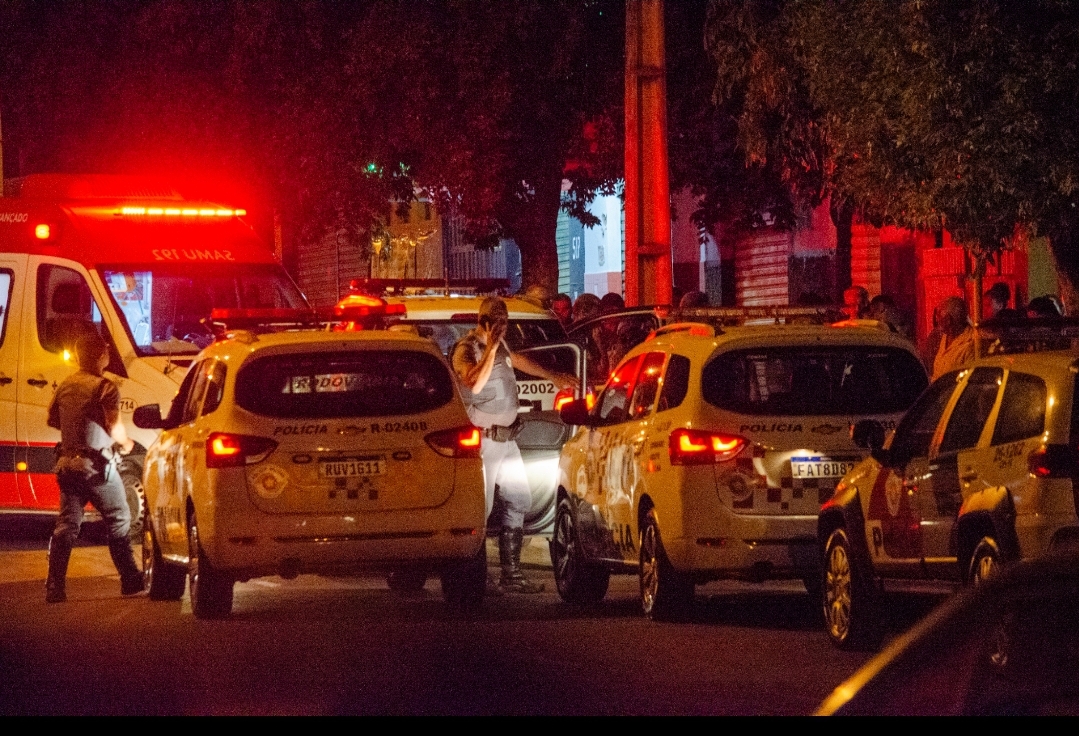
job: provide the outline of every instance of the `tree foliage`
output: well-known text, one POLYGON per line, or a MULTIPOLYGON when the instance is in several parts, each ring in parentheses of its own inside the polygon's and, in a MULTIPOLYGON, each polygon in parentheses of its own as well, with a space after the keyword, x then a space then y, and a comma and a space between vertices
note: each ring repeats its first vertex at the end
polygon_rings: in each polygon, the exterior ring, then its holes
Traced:
POLYGON ((44 171, 87 171, 166 174, 223 195, 253 197, 283 214, 287 227, 308 243, 330 229, 370 230, 384 216, 388 200, 408 201, 419 189, 466 218, 471 233, 480 241, 503 235, 518 238, 527 272, 550 284, 557 276, 554 231, 566 161, 575 160, 573 195, 566 206, 579 210, 597 188, 608 187, 620 174, 620 140, 616 122, 621 120, 623 0, 519 0, 512 3, 482 3, 469 0, 366 0, 347 3, 313 0, 74 0, 61 4, 35 0, 6 0, 0 4, 0 110, 3 114, 7 176, 44 171), (589 122, 592 140, 581 137, 589 122))

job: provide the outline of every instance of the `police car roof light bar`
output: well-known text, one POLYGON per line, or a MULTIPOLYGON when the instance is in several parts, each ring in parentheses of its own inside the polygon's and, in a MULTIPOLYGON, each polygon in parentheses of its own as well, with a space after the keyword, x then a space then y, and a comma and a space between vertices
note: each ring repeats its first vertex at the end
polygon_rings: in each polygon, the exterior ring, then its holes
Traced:
POLYGON ((239 329, 253 331, 270 331, 276 329, 331 329, 344 322, 348 323, 350 329, 379 326, 381 318, 392 315, 404 315, 406 311, 404 305, 389 305, 379 298, 365 297, 368 303, 339 304, 333 307, 307 308, 294 309, 284 308, 213 309, 209 319, 202 321, 208 326, 218 339, 222 339, 228 332, 239 329))
POLYGON ((983 335, 983 340, 996 338, 987 351, 990 355, 994 354, 1072 349, 1079 338, 1079 318, 1071 317, 1038 317, 1002 321, 992 318, 984 321, 977 326, 983 335))
POLYGON ((751 320, 774 320, 774 324, 781 324, 781 320, 800 317, 818 319, 826 323, 836 322, 846 318, 840 307, 832 305, 806 306, 771 305, 767 306, 733 307, 700 307, 672 310, 670 318, 685 321, 713 321, 728 325, 747 322, 751 320))
POLYGON ((392 295, 438 293, 448 296, 452 294, 495 294, 504 295, 508 293, 510 288, 510 279, 491 278, 475 279, 389 279, 361 278, 351 280, 350 286, 353 291, 374 295, 392 295))

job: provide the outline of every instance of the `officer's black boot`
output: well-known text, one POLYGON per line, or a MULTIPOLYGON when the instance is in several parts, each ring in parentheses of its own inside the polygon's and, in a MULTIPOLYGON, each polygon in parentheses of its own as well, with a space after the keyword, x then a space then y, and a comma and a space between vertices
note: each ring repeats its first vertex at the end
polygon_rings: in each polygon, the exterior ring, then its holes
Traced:
POLYGON ((143 574, 138 570, 128 538, 126 536, 122 538, 110 539, 108 544, 110 555, 121 578, 121 595, 132 595, 142 592, 144 588, 143 574))
POLYGON ((48 574, 46 590, 46 603, 61 603, 66 601, 66 592, 65 588, 66 574, 72 548, 70 541, 64 537, 53 536, 50 540, 48 559, 48 574))
POLYGON ((531 594, 541 592, 544 588, 543 584, 537 584, 530 581, 524 576, 520 568, 520 560, 523 542, 523 529, 504 527, 500 535, 499 540, 501 571, 500 588, 503 592, 511 592, 531 594))

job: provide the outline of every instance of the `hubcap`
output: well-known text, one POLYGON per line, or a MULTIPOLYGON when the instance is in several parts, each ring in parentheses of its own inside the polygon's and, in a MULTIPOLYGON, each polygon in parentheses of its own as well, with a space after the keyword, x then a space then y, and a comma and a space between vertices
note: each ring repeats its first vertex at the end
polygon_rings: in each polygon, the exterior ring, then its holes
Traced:
POLYGON ((845 547, 841 544, 836 544, 831 549, 828 556, 828 563, 825 576, 825 591, 824 612, 830 635, 837 640, 842 640, 849 634, 851 603, 851 573, 850 562, 845 547))
POLYGON ((641 543, 640 578, 641 597, 642 607, 646 614, 650 613, 654 606, 658 591, 659 579, 656 549, 656 537, 655 528, 652 523, 648 523, 645 528, 641 543))

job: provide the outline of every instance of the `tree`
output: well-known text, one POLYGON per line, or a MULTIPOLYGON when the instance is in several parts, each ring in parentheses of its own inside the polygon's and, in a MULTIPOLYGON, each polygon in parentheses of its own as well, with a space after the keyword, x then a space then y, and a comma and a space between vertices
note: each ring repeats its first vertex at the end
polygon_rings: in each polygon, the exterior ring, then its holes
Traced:
MULTIPOLYGON (((709 33, 721 77, 741 80, 746 93, 738 112, 741 151, 752 161, 755 150, 781 162, 796 160, 809 139, 818 156, 800 156, 807 175, 821 177, 824 191, 857 207, 869 220, 913 228, 946 228, 976 255, 992 257, 1021 230, 1049 234, 1058 261, 1073 282, 1079 274, 1076 202, 1079 155, 1073 124, 1079 92, 1079 7, 1054 0, 1027 3, 981 0, 912 0, 884 3, 867 0, 800 0, 748 3, 740 14, 737 3, 714 0, 709 33), (808 123, 804 130, 820 130, 819 135, 786 136, 768 124, 771 115, 808 123)), ((718 100, 731 99, 722 83, 717 89, 718 100)))

